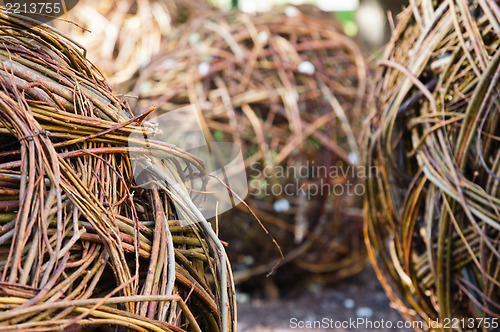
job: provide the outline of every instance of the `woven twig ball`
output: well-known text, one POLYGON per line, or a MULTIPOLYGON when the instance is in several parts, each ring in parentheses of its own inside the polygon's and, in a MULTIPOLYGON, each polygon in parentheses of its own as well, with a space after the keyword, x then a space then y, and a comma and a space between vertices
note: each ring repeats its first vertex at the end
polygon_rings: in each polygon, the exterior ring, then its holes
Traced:
POLYGON ((2 329, 40 331, 93 329, 100 326, 107 330, 170 331, 235 331, 235 309, 231 276, 222 245, 206 220, 190 220, 196 208, 185 199, 181 183, 174 188, 162 187, 143 188, 134 183, 135 162, 129 158, 131 149, 146 160, 168 160, 175 164, 193 164, 202 171, 202 165, 194 157, 179 149, 159 143, 140 141, 130 148, 129 135, 150 130, 147 124, 141 125, 141 117, 134 117, 127 105, 115 97, 106 83, 84 57, 81 50, 47 26, 36 26, 16 15, 6 16, 2 9, 0 16, 0 318, 2 329), (187 207, 181 211, 174 206, 173 201, 181 201, 187 207), (151 154, 147 146, 156 146, 155 154, 151 154))
MULTIPOLYGON (((237 12, 221 13, 213 12, 190 21, 170 37, 166 51, 141 70, 123 91, 132 90, 139 100, 130 100, 139 110, 154 105, 163 113, 191 104, 195 104, 201 115, 208 140, 234 142, 241 147, 245 160, 250 192, 246 201, 275 238, 285 254, 285 262, 292 262, 302 272, 335 273, 339 276, 347 276, 360 270, 364 264, 360 203, 364 190, 360 186, 357 139, 364 113, 367 88, 367 69, 361 52, 354 41, 345 36, 332 15, 307 7, 287 6, 254 16, 237 12)), ((228 249, 236 270, 236 279, 240 281, 270 271, 280 258, 276 247, 244 205, 239 205, 240 212, 223 215, 220 220, 221 238, 230 243, 228 249)))
POLYGON ((105 1, 93 0, 81 0, 70 12, 59 20, 53 21, 53 25, 61 32, 86 49, 88 58, 102 70, 107 79, 113 86, 129 79, 137 69, 149 63, 153 56, 161 51, 165 46, 165 41, 175 27, 183 22, 196 13, 201 13, 211 8, 207 1, 201 0, 109 0, 105 1))
POLYGON ((500 132, 499 81, 500 10, 494 1, 439 1, 417 0, 398 17, 398 24, 381 61, 375 94, 376 100, 368 142, 367 167, 377 167, 377 172, 367 182, 366 219, 366 236, 369 253, 387 293, 403 316, 410 320, 434 321, 432 329, 445 329, 446 320, 462 320, 453 329, 484 331, 494 327, 491 322, 500 317, 500 132))

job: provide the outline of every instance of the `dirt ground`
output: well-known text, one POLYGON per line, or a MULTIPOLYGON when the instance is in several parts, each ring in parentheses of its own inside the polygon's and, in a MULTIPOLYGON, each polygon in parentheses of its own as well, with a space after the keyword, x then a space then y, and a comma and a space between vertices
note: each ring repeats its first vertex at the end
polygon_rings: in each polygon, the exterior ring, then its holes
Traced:
POLYGON ((408 329, 395 328, 396 323, 403 320, 398 313, 389 306, 389 301, 377 280, 375 274, 371 268, 366 268, 363 272, 356 276, 333 285, 308 285, 301 289, 292 291, 288 294, 283 295, 279 300, 273 301, 252 297, 244 293, 238 293, 238 330, 244 332, 275 332, 298 331, 316 331, 320 329, 300 328, 298 323, 307 324, 314 321, 327 321, 326 325, 320 330, 343 331, 412 331, 408 329), (359 325, 346 325, 350 321, 357 321, 358 317, 372 322, 389 321, 393 322, 393 328, 375 328, 363 323, 359 325), (343 327, 334 328, 341 322, 345 322, 343 327))

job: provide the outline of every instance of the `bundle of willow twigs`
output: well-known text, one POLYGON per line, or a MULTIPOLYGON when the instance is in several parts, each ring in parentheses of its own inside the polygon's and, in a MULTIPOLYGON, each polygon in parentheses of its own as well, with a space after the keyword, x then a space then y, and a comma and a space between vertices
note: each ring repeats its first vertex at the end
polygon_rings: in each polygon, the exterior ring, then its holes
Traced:
POLYGON ((129 151, 149 156, 138 162, 154 163, 162 159, 177 167, 192 163, 203 172, 203 165, 190 155, 172 146, 153 141, 137 141, 131 148, 128 141, 130 134, 151 131, 150 124, 141 125, 141 116, 133 117, 128 107, 114 96, 108 86, 75 46, 62 36, 45 26, 36 27, 28 21, 14 15, 6 16, 2 9, 0 16, 0 269, 0 331, 13 330, 46 331, 91 329, 103 324, 107 330, 166 331, 231 331, 235 329, 235 310, 231 275, 222 245, 206 220, 200 219, 195 207, 187 200, 182 183, 172 187, 156 182, 158 186, 146 189, 136 186, 129 151), (173 206, 172 201, 180 202, 187 208, 180 210, 173 206))
POLYGON ((378 173, 367 182, 366 211, 366 236, 369 253, 387 293, 405 318, 412 320, 440 319, 440 325, 430 326, 437 330, 446 329, 445 323, 460 320, 453 328, 470 331, 494 329, 491 321, 500 317, 500 108, 498 96, 500 92, 500 9, 494 1, 441 1, 417 0, 401 14, 391 42, 380 64, 379 80, 375 92, 377 99, 372 119, 366 164, 378 167, 378 173))
POLYGON ((106 1, 92 0, 81 0, 63 19, 54 21, 55 27, 87 50, 89 59, 102 70, 106 78, 113 85, 120 83, 130 78, 138 68, 147 64, 155 54, 159 53, 164 46, 166 37, 171 33, 173 28, 198 11, 203 12, 210 8, 208 2, 201 0, 110 0, 106 1))
MULTIPOLYGON (((236 142, 242 148, 248 175, 250 193, 246 200, 255 214, 264 224, 283 250, 286 262, 293 262, 300 272, 328 273, 331 279, 352 274, 360 270, 367 262, 362 238, 361 191, 356 196, 354 187, 360 180, 356 161, 358 154, 357 136, 363 115, 367 86, 365 65, 362 53, 353 41, 344 35, 331 15, 312 11, 310 7, 293 7, 289 6, 254 16, 236 12, 222 13, 214 12, 192 20, 170 37, 166 51, 141 71, 125 90, 131 89, 139 98, 130 102, 140 109, 156 105, 162 113, 194 103, 200 112, 208 140, 236 142)), ((235 280, 240 281, 269 272, 279 259, 278 250, 244 205, 238 205, 241 211, 223 216, 220 221, 221 238, 229 242, 228 253, 235 266, 235 280)), ((294 274, 281 275, 296 278, 294 274)))

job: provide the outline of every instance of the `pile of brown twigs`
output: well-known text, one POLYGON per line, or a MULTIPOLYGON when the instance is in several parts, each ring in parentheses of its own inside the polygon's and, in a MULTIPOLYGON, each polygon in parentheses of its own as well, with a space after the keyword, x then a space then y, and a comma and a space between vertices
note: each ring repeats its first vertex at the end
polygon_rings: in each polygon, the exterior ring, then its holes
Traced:
MULTIPOLYGON (((344 35, 331 15, 306 7, 289 6, 254 16, 236 12, 223 13, 215 12, 195 18, 171 35, 165 52, 140 71, 123 91, 130 91, 140 99, 130 101, 138 110, 155 105, 164 113, 193 103, 200 110, 209 141, 230 141, 242 146, 251 191, 246 201, 281 247, 286 263, 291 262, 301 271, 329 274, 331 280, 353 274, 362 269, 366 262, 362 236, 361 189, 357 186, 358 196, 354 192, 362 170, 358 166, 358 137, 364 112, 367 90, 367 74, 363 54, 352 40, 344 35)), ((236 267, 235 280, 240 281, 269 272, 280 259, 276 247, 245 207, 240 204, 240 212, 223 215, 220 222, 221 238, 229 242, 228 253, 236 267)))
POLYGON ((113 85, 118 84, 130 78, 138 68, 149 63, 153 56, 158 53, 164 48, 166 39, 174 27, 185 21, 192 15, 198 12, 203 12, 211 8, 207 1, 201 0, 109 0, 105 1, 95 0, 81 0, 63 19, 54 21, 55 27, 61 32, 86 49, 90 60, 102 70, 107 80, 113 85))
POLYGON ((66 328, 91 329, 99 325, 139 331, 231 331, 235 329, 235 309, 231 274, 222 245, 209 224, 199 216, 182 191, 182 185, 141 188, 134 183, 133 163, 129 155, 131 149, 148 157, 137 162, 153 163, 157 160, 168 160, 170 165, 194 164, 203 172, 203 165, 190 155, 172 146, 153 141, 139 141, 131 148, 128 141, 130 133, 154 130, 141 123, 143 116, 133 117, 128 107, 114 96, 106 83, 72 43, 48 27, 38 27, 16 15, 7 16, 0 10, 0 330, 52 331, 66 328), (172 201, 181 202, 186 209, 180 210, 173 206, 172 201))
POLYGON ((500 318, 500 104, 498 96, 500 92, 500 9, 494 1, 442 1, 416 0, 401 14, 391 42, 380 64, 375 106, 368 143, 367 165, 378 169, 377 175, 367 181, 366 212, 366 235, 369 254, 388 295, 405 318, 426 321, 439 318, 441 325, 432 327, 443 331, 445 320, 468 331, 493 329, 492 318, 500 318))

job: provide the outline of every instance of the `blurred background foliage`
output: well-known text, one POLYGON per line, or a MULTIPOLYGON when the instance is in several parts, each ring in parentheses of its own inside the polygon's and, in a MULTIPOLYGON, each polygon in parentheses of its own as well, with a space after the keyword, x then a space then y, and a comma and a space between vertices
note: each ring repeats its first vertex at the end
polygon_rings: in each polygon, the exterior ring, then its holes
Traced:
POLYGON ((238 8, 244 12, 251 13, 267 11, 276 6, 280 6, 289 4, 294 5, 300 5, 304 4, 313 5, 326 12, 330 12, 338 18, 343 24, 344 31, 348 36, 357 37, 364 43, 367 48, 373 52, 377 50, 389 40, 391 30, 388 15, 392 16, 395 21, 396 16, 407 2, 403 0, 211 0, 211 3, 223 10, 228 10, 232 8, 238 8))

